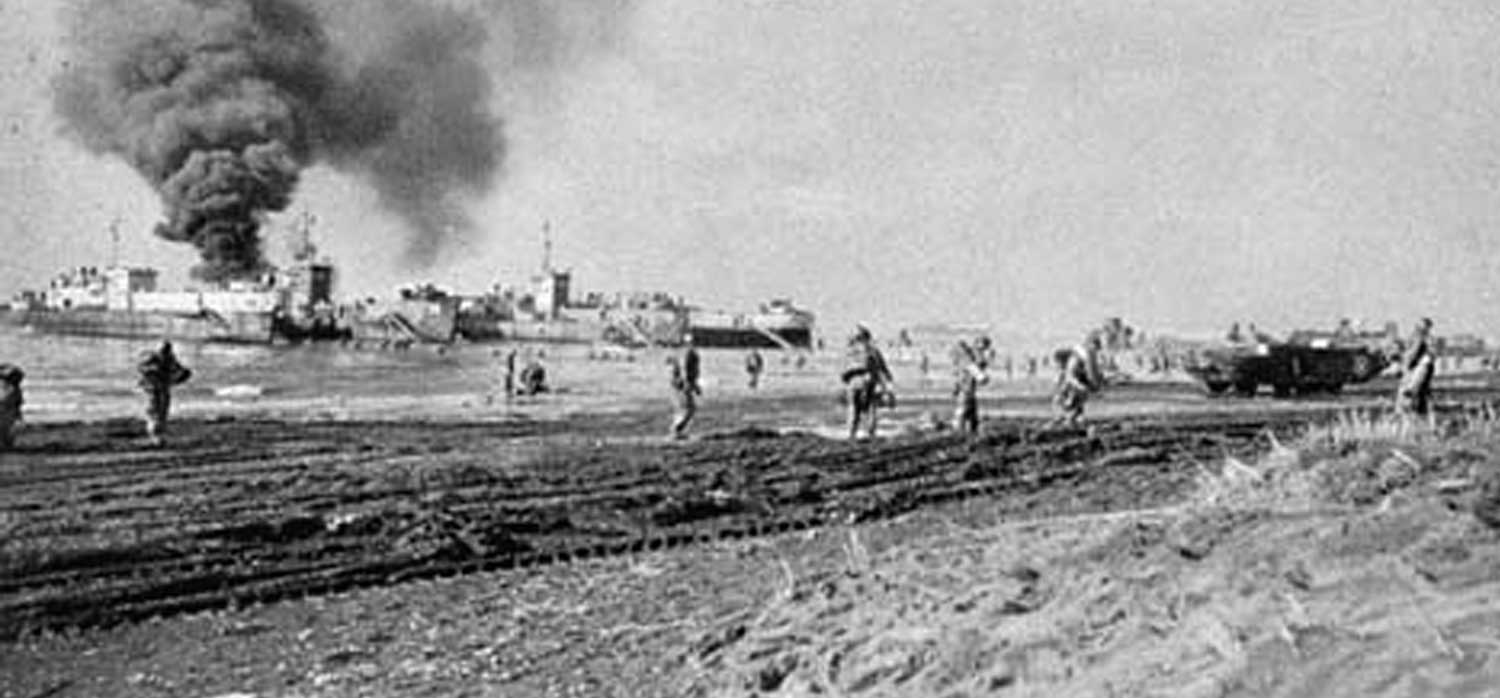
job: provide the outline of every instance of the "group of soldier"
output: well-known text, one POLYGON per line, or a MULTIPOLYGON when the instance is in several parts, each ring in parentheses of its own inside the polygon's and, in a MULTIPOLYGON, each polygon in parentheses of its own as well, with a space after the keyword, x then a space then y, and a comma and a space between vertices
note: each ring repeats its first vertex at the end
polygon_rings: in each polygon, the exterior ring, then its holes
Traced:
MULTIPOLYGON (((839 377, 843 387, 843 399, 848 408, 848 438, 873 438, 877 435, 880 409, 895 407, 894 377, 889 365, 867 328, 860 324, 849 338, 844 362, 839 377)), ((1081 345, 1057 352, 1054 356, 1059 372, 1054 398, 1058 413, 1052 424, 1075 425, 1081 422, 1088 398, 1104 387, 1100 356, 1102 341, 1099 332, 1091 332, 1081 345)), ((980 336, 971 341, 961 340, 954 345, 950 358, 954 373, 953 392, 954 404, 953 427, 965 433, 977 433, 980 422, 978 392, 989 380, 989 371, 996 358, 989 337, 980 336)), ((699 354, 689 336, 681 354, 668 356, 669 381, 675 409, 669 435, 675 439, 683 439, 696 413, 698 400, 702 393, 699 354)), ((745 367, 750 390, 758 389, 765 362, 757 349, 746 355, 745 367)))
MULTIPOLYGON (((857 439, 862 427, 867 438, 877 435, 879 408, 895 406, 894 375, 867 328, 858 325, 849 339, 845 363, 840 375, 848 408, 848 435, 857 439)), ((1052 398, 1057 414, 1050 425, 1077 426, 1082 420, 1088 399, 1105 387, 1100 358, 1103 342, 1099 331, 1093 331, 1077 346, 1057 351, 1053 357, 1059 371, 1052 398)), ((167 429, 173 388, 187 381, 193 373, 177 359, 171 342, 166 341, 144 355, 137 365, 138 385, 146 401, 144 432, 150 444, 161 445, 167 429)), ((988 337, 980 336, 971 341, 959 340, 950 355, 954 376, 952 395, 954 401, 953 428, 973 434, 979 429, 979 389, 987 383, 996 354, 988 337)), ((1407 414, 1427 415, 1431 408, 1432 383, 1437 364, 1431 341, 1432 320, 1424 318, 1402 350, 1396 401, 1398 409, 1407 414)), ((690 336, 681 354, 667 357, 675 411, 669 432, 674 439, 684 439, 697 411, 698 398, 702 394, 700 357, 690 336)), ((0 451, 12 448, 24 401, 22 390, 24 370, 11 364, 0 364, 0 451)), ((546 391, 546 372, 538 357, 531 359, 517 376, 517 354, 512 348, 504 358, 504 394, 533 394, 546 391)), ((745 366, 750 390, 758 389, 766 362, 757 350, 747 354, 745 366)))
MULTIPOLYGON (((877 431, 878 411, 881 406, 895 406, 894 381, 889 367, 867 328, 859 325, 850 338, 846 361, 840 377, 845 387, 848 407, 848 432, 851 439, 857 438, 862 426, 867 437, 874 437, 877 431)), ((1104 339, 1099 329, 1088 333, 1081 344, 1054 352, 1053 358, 1058 372, 1052 398, 1056 414, 1047 426, 1077 426, 1082 423, 1087 401, 1105 388, 1103 349, 1104 339)), ((980 336, 970 341, 960 340, 954 345, 950 358, 954 376, 952 395, 954 401, 953 428, 964 433, 977 433, 979 426, 978 390, 989 381, 989 369, 995 362, 995 354, 989 337, 980 336)), ((1399 413, 1426 416, 1431 410, 1432 384, 1437 362, 1431 339, 1432 320, 1424 317, 1417 325, 1412 337, 1405 345, 1399 359, 1399 379, 1395 402, 1399 413)))
MULTIPOLYGON (((848 426, 850 439, 857 438, 861 426, 865 427, 866 437, 876 436, 878 408, 895 405, 892 373, 866 327, 858 326, 849 341, 849 351, 841 378, 847 389, 849 411, 848 426)), ((1049 424, 1075 426, 1081 422, 1088 398, 1104 388, 1100 357, 1103 342, 1099 331, 1089 332, 1082 344, 1056 352, 1054 358, 1059 372, 1052 399, 1058 414, 1049 424)), ((995 352, 988 336, 980 336, 970 341, 958 340, 950 353, 953 376, 952 396, 954 400, 953 429, 970 434, 978 433, 980 421, 978 397, 980 388, 989 381, 989 370, 995 361, 995 352)))
MULTIPOLYGON (((147 441, 154 446, 162 445, 168 426, 173 388, 189 380, 193 373, 178 360, 170 341, 163 341, 156 349, 145 352, 137 364, 138 386, 145 398, 144 431, 147 441)), ((9 363, 0 365, 0 451, 10 450, 14 446, 15 430, 21 420, 24 401, 22 385, 25 375, 21 368, 9 363)))

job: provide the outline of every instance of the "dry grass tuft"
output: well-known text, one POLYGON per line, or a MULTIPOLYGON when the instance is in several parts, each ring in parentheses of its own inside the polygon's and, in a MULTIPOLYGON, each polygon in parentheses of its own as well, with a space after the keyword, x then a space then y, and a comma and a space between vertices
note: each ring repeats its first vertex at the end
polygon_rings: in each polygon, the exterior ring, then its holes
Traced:
MULTIPOLYGON (((792 582, 775 593, 761 614, 740 628, 742 637, 691 676, 701 696, 800 695, 1222 695, 1228 693, 1326 695, 1330 676, 1356 687, 1348 695, 1391 695, 1389 680, 1346 671, 1349 666, 1404 662, 1437 676, 1476 671, 1472 647, 1493 645, 1494 582, 1486 577, 1500 553, 1475 545, 1461 511, 1432 503, 1441 483, 1478 480, 1470 471, 1493 469, 1500 444, 1481 437, 1496 432, 1497 415, 1492 411, 1443 422, 1352 412, 1294 439, 1269 438, 1270 449, 1256 458, 1200 463, 1196 494, 1180 506, 1148 511, 1122 511, 987 528, 960 527, 950 521, 934 536, 871 551, 857 527, 838 532, 837 572, 792 582), (1432 579, 1473 580, 1473 585, 1450 595, 1432 579), (1385 644, 1383 636, 1420 639, 1385 644)), ((1500 522, 1500 503, 1484 512, 1500 522)), ((1493 686, 1487 676, 1472 684, 1493 686)))
POLYGON ((1458 476, 1465 483, 1472 473, 1468 466, 1453 466, 1452 451, 1463 443, 1473 446, 1491 443, 1500 435, 1500 411, 1486 404, 1442 421, 1387 412, 1351 411, 1326 424, 1315 425, 1287 444, 1270 435, 1271 449, 1251 464, 1231 456, 1216 468, 1199 464, 1199 474, 1194 494, 1187 508, 1198 510, 1263 511, 1273 513, 1292 513, 1332 505, 1388 503, 1388 498, 1418 484, 1438 478, 1458 476))
POLYGON ((1301 441, 1305 446, 1326 447, 1338 452, 1344 452, 1352 448, 1374 444, 1398 444, 1413 445, 1431 443, 1444 435, 1433 417, 1419 417, 1390 412, 1368 412, 1350 411, 1342 414, 1332 422, 1311 427, 1304 434, 1301 441))

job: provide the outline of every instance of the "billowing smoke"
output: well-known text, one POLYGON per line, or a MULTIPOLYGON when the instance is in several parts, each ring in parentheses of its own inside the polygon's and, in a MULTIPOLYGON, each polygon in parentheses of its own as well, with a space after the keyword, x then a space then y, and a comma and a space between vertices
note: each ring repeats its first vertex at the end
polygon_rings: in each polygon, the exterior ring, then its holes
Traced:
POLYGON ((203 257, 195 273, 206 280, 244 277, 264 268, 259 229, 267 214, 287 208, 303 169, 320 161, 368 180, 384 204, 414 231, 406 258, 418 264, 432 263, 447 238, 472 228, 464 204, 490 187, 505 153, 500 121, 487 110, 491 86, 479 57, 486 40, 484 24, 470 11, 397 0, 77 0, 70 9, 70 63, 55 83, 55 105, 69 132, 93 151, 121 156, 155 188, 167 209, 156 233, 167 239, 194 244, 203 257))

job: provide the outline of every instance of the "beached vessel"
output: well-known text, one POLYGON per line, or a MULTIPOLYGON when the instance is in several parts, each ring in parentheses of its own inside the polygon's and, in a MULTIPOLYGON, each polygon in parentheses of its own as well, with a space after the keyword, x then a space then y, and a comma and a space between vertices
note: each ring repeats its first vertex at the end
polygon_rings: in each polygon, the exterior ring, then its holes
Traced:
POLYGON ((686 329, 685 310, 679 300, 662 293, 622 294, 610 297, 594 292, 576 300, 571 295, 571 273, 549 268, 533 279, 529 289, 521 291, 500 286, 483 295, 466 298, 459 311, 459 335, 471 341, 501 341, 555 343, 608 343, 631 346, 672 345, 680 343, 686 329))
POLYGON ((463 298, 458 311, 458 335, 468 341, 491 342, 614 344, 624 346, 673 346, 681 343, 687 331, 687 309, 681 299, 662 292, 642 292, 607 295, 595 292, 574 296, 572 272, 554 267, 551 262, 550 226, 544 226, 544 252, 539 272, 521 289, 498 284, 487 293, 463 298))
POLYGON ((774 300, 753 313, 738 313, 689 305, 682 299, 663 292, 640 292, 609 295, 590 293, 575 299, 571 294, 571 273, 550 268, 525 291, 499 287, 484 295, 468 297, 461 302, 458 314, 458 335, 470 341, 501 341, 558 343, 606 343, 630 346, 680 346, 690 335, 697 346, 708 348, 767 348, 806 349, 812 346, 814 315, 785 300, 774 300))
POLYGON ((687 330, 696 346, 710 348, 762 348, 807 349, 812 346, 815 317, 813 313, 797 307, 788 299, 775 299, 764 305, 755 313, 739 313, 694 307, 689 310, 687 330))
MULTIPOLYGON (((171 291, 158 289, 159 271, 150 267, 113 264, 104 268, 80 267, 57 274, 43 290, 26 290, 18 293, 1 316, 6 323, 49 334, 144 340, 170 339, 183 341, 258 344, 344 339, 348 336, 332 298, 336 271, 328 260, 319 260, 310 236, 311 217, 303 215, 291 264, 283 268, 268 267, 253 278, 201 283, 194 289, 171 291)), ((118 246, 118 227, 111 226, 111 234, 118 246)))
POLYGON ((750 347, 804 349, 812 346, 813 315, 784 300, 774 300, 755 313, 736 313, 691 306, 680 297, 660 291, 574 294, 572 273, 552 266, 550 224, 543 224, 543 253, 540 269, 523 289, 498 285, 485 294, 462 298, 457 312, 457 335, 465 340, 552 343, 603 343, 627 346, 681 346, 690 337, 702 347, 750 347))
POLYGON ((84 266, 56 276, 45 290, 22 292, 11 302, 10 322, 43 333, 110 338, 268 344, 279 339, 293 341, 337 336, 338 331, 329 299, 333 269, 326 265, 307 264, 284 277, 270 272, 256 279, 205 285, 194 290, 166 291, 157 289, 158 271, 148 267, 113 266, 102 269, 84 266))
POLYGON ((460 297, 430 283, 400 286, 393 297, 384 299, 367 298, 341 310, 340 321, 356 343, 374 343, 382 345, 439 344, 451 343, 460 336, 458 324, 460 297))

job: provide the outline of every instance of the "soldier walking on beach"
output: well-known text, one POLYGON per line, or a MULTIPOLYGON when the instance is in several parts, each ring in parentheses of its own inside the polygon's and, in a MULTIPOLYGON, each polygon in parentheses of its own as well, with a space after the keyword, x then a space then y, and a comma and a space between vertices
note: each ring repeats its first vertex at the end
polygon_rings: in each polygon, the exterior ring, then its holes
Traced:
POLYGON ((856 438, 859 426, 863 422, 867 422, 867 437, 875 438, 877 430, 877 412, 882 395, 888 393, 893 378, 885 359, 874 343, 871 333, 864 326, 858 326, 849 341, 846 367, 840 377, 846 386, 849 409, 849 438, 856 438))
POLYGON ((1436 365, 1436 356, 1432 349, 1430 335, 1432 324, 1431 318, 1424 318, 1418 322, 1401 358, 1401 377, 1398 387, 1396 399, 1398 410, 1404 413, 1423 416, 1430 412, 1431 387, 1436 365))
POLYGON ((138 366, 139 385, 147 397, 146 419, 145 423, 147 437, 153 445, 160 445, 166 431, 170 408, 172 388, 188 380, 191 376, 191 371, 180 363, 176 357, 170 341, 163 341, 158 349, 147 353, 138 366))
POLYGON ((687 430, 696 412, 697 396, 702 393, 698 381, 696 352, 690 344, 685 351, 683 357, 670 356, 667 360, 670 370, 670 386, 673 392, 676 411, 671 427, 671 436, 675 439, 686 438, 687 430), (689 366, 694 367, 690 372, 689 366))
POLYGON ((695 391, 701 393, 698 389, 700 376, 700 357, 696 349, 694 336, 690 333, 683 336, 685 348, 682 359, 682 365, 685 378, 695 391))
POLYGON ((16 425, 21 421, 24 400, 21 385, 25 373, 17 366, 10 364, 0 364, 0 452, 11 450, 14 445, 14 433, 16 425))
POLYGON ((506 402, 511 401, 515 394, 516 390, 517 351, 513 347, 506 351, 503 361, 503 392, 506 402))
POLYGON ((748 375, 748 387, 752 390, 757 390, 760 378, 764 370, 764 358, 757 349, 752 349, 746 357, 746 361, 745 368, 748 375))
POLYGON ((955 378, 953 393, 956 402, 955 407, 954 425, 955 429, 971 434, 977 433, 979 425, 978 394, 979 387, 989 381, 987 372, 989 361, 990 341, 988 337, 981 336, 974 341, 972 345, 961 340, 956 344, 951 357, 955 378))
POLYGON ((1098 357, 1101 346, 1101 340, 1097 332, 1090 332, 1083 345, 1059 351, 1055 357, 1060 369, 1053 401, 1060 413, 1051 425, 1077 426, 1082 421, 1085 406, 1089 396, 1104 387, 1098 357))

